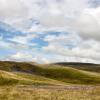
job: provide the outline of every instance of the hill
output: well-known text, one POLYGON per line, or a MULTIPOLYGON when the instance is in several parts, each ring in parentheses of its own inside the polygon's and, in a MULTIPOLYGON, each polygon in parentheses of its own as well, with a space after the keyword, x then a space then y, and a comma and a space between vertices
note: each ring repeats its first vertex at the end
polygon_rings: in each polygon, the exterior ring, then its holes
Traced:
POLYGON ((59 62, 61 63, 54 63, 51 65, 58 65, 66 67, 71 67, 77 69, 83 70, 87 71, 96 72, 100 73, 100 64, 95 64, 89 63, 85 63, 71 62, 66 62, 68 63, 64 62, 59 62))
MULTIPOLYGON (((5 71, 9 73, 13 73, 15 77, 17 75, 21 76, 17 78, 17 81, 19 81, 19 79, 23 79, 24 78, 26 82, 23 83, 30 83, 34 84, 34 82, 40 83, 42 84, 46 83, 45 84, 73 84, 100 84, 100 74, 95 72, 85 71, 75 68, 77 69, 67 66, 65 67, 61 65, 55 64, 57 65, 52 64, 46 65, 32 64, 24 62, 9 62, 1 61, 0 64, 0 70, 5 71), (35 77, 38 76, 38 81, 34 80, 34 76, 35 77), (30 80, 32 82, 27 82, 30 80), (43 79, 43 81, 40 80, 43 79), (44 80, 45 79, 47 80, 44 80)), ((11 76, 9 79, 11 78, 12 80, 11 76)), ((21 83, 20 81, 19 83, 21 83)))

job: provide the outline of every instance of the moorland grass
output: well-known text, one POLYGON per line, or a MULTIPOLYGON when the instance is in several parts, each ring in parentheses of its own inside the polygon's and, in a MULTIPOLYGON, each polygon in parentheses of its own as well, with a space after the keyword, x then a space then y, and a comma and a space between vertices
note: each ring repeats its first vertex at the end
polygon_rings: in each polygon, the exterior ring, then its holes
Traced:
POLYGON ((27 87, 27 86, 23 88, 19 88, 18 86, 3 86, 5 87, 0 87, 0 100, 100 100, 100 87, 95 87, 86 89, 82 89, 80 88, 79 90, 75 89, 74 90, 70 89, 49 89, 35 88, 27 87))
MULTIPOLYGON (((55 80, 67 83, 76 84, 100 84, 100 74, 98 74, 98 76, 91 74, 85 73, 81 70, 73 68, 68 67, 64 67, 57 65, 33 65, 28 63, 22 62, 0 62, 0 69, 3 70, 9 71, 12 72, 19 72, 24 73, 22 72, 26 73, 38 75, 43 77, 50 78, 54 80, 55 80)), ((95 72, 91 72, 89 73, 93 73, 95 72)))

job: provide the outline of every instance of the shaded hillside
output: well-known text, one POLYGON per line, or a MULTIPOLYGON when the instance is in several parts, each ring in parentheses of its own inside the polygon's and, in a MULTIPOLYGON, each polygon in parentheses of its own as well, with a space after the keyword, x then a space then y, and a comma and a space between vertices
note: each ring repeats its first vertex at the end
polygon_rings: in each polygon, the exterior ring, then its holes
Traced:
POLYGON ((0 86, 9 85, 62 85, 63 84, 64 86, 65 83, 51 79, 43 77, 38 75, 34 75, 25 73, 20 73, 16 72, 16 73, 4 71, 0 70, 0 86))
POLYGON ((25 62, 14 62, 4 61, 0 61, 0 70, 10 71, 17 72, 21 72, 32 73, 34 69, 35 70, 36 69, 36 65, 35 64, 33 65, 30 64, 25 62))
POLYGON ((100 73, 100 64, 96 64, 88 63, 76 63, 72 62, 66 63, 67 62, 62 62, 60 63, 55 63, 52 65, 58 65, 66 67, 71 67, 77 69, 88 71, 96 72, 100 73))

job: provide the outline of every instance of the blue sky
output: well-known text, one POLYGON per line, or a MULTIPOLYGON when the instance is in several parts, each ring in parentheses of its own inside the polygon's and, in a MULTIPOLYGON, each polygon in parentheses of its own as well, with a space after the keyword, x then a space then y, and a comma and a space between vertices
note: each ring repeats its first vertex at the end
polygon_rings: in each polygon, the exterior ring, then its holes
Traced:
POLYGON ((0 60, 21 61, 31 61, 40 63, 61 62, 85 62, 100 63, 100 0, 0 0, 0 60))

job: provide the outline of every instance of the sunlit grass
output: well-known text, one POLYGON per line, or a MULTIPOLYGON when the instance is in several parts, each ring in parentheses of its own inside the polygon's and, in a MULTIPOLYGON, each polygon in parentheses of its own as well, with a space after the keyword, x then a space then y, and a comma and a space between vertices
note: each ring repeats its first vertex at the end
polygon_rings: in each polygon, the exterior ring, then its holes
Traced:
POLYGON ((5 86, 10 85, 15 85, 19 84, 19 85, 23 84, 26 85, 24 84, 29 85, 63 85, 68 83, 66 83, 55 80, 47 78, 46 78, 42 76, 31 74, 26 73, 14 72, 9 72, 0 70, 0 86, 2 86, 7 85, 5 86))
POLYGON ((8 62, 1 62, 0 65, 0 100, 100 100, 100 78, 100 73, 85 71, 73 68, 60 66, 58 65, 33 65, 26 63, 8 62), (75 85, 75 88, 72 87, 75 85), (84 86, 83 88, 80 86, 84 86))
POLYGON ((100 87, 88 88, 90 89, 86 88, 88 89, 83 88, 85 89, 81 89, 80 86, 78 90, 76 89, 60 89, 62 88, 56 89, 49 89, 37 88, 27 87, 27 86, 22 88, 17 86, 11 87, 13 86, 6 86, 4 87, 0 87, 0 100, 100 100, 100 87))
POLYGON ((93 72, 85 71, 73 68, 66 66, 66 67, 58 65, 49 65, 51 64, 45 65, 33 64, 33 65, 28 63, 22 62, 0 62, 0 70, 3 70, 11 72, 17 72, 28 73, 37 75, 47 78, 58 81, 66 83, 75 84, 92 84, 97 85, 95 84, 100 84, 100 76, 99 72, 98 74, 99 75, 93 74, 97 72, 93 72))

